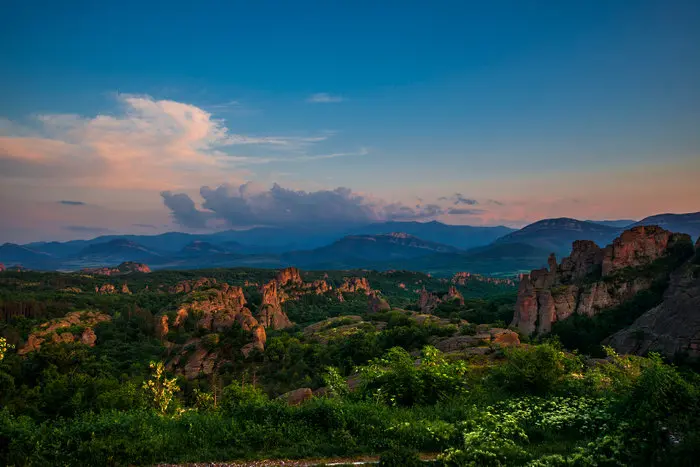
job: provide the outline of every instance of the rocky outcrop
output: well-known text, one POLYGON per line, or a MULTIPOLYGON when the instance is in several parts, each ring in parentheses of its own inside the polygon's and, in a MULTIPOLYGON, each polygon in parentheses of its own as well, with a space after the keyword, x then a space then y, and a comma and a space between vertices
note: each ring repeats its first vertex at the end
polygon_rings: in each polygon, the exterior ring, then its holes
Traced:
POLYGON ((154 325, 155 329, 156 336, 160 339, 165 339, 169 331, 169 321, 167 315, 163 314, 156 317, 154 325))
POLYGON ((466 303, 465 302, 463 295, 459 292, 455 286, 450 286, 447 294, 444 298, 444 301, 453 302, 457 301, 459 305, 462 306, 466 303))
MULTIPOLYGON (((645 313, 628 327, 612 335, 604 343, 611 346, 621 353, 643 355, 649 352, 658 352, 669 358, 680 356, 696 361, 700 360, 700 262, 695 264, 691 261, 672 274, 669 287, 665 293, 663 302, 645 313)), ((696 258, 700 253, 700 239, 696 245, 696 258)))
POLYGON ((262 296, 262 301, 256 316, 257 321, 265 327, 275 329, 282 329, 292 327, 293 324, 281 308, 281 301, 278 289, 277 281, 271 281, 261 287, 260 292, 262 296))
POLYGON ((372 291, 368 296, 368 311, 371 313, 376 313, 380 312, 389 311, 391 307, 386 299, 382 298, 377 291, 372 291))
POLYGON ((602 274, 604 278, 617 270, 629 267, 637 267, 646 265, 665 254, 669 245, 678 239, 679 235, 673 233, 656 226, 638 226, 624 232, 609 245, 603 251, 602 274))
POLYGON ((436 295, 427 291, 423 288, 420 292, 418 303, 421 313, 427 314, 431 314, 434 310, 441 302, 440 298, 436 295))
POLYGON ((167 369, 171 371, 176 371, 182 374, 189 380, 194 379, 201 375, 207 376, 213 374, 217 366, 219 360, 219 356, 216 350, 212 351, 207 348, 199 338, 190 338, 182 347, 181 351, 165 365, 167 369))
POLYGON ((520 281, 512 326, 516 326, 525 334, 550 332, 553 322, 567 318, 575 313, 592 317, 602 310, 620 305, 652 285, 654 278, 647 275, 625 276, 623 270, 643 267, 668 254, 676 242, 689 242, 689 237, 684 234, 674 234, 658 227, 635 227, 625 232, 603 250, 591 241, 575 241, 572 246, 572 253, 558 264, 554 255, 550 255, 548 262, 550 268, 534 270, 529 274, 523 275, 520 281))
POLYGON ((288 285, 294 285, 301 286, 303 283, 300 273, 299 269, 293 267, 289 267, 284 269, 280 270, 276 277, 276 280, 279 286, 282 287, 288 285))
POLYGON ((151 269, 146 264, 128 261, 123 263, 113 268, 108 267, 94 268, 85 268, 81 270, 82 273, 98 275, 114 276, 131 274, 134 273, 150 273, 151 269))
POLYGON ((371 290, 369 283, 367 279, 363 277, 350 277, 348 278, 344 278, 343 284, 337 289, 343 293, 356 293, 363 292, 368 295, 371 290))
POLYGON ((300 388, 295 390, 291 391, 279 396, 279 399, 285 401, 288 405, 293 406, 298 405, 312 398, 314 394, 310 388, 300 388))
POLYGON ((250 353, 254 350, 264 351, 264 346, 266 342, 266 333, 264 327, 258 324, 253 330, 253 341, 241 348, 241 351, 244 357, 248 357, 250 353))
POLYGON ((205 299, 196 300, 185 304, 178 310, 178 315, 176 319, 176 326, 181 325, 187 317, 191 315, 198 318, 198 327, 211 331, 221 331, 231 327, 240 314, 244 313, 246 302, 242 288, 237 286, 233 286, 223 283, 217 288, 208 289, 205 293, 209 296, 205 299))
POLYGON ((321 295, 331 290, 331 288, 328 283, 324 280, 317 280, 310 283, 304 284, 304 288, 309 290, 316 295, 321 295))
POLYGON ((469 281, 478 282, 483 282, 498 285, 513 287, 517 285, 513 279, 505 278, 497 278, 479 275, 468 272, 458 272, 452 277, 451 282, 456 285, 465 286, 469 281))
POLYGON ((475 335, 460 335, 451 337, 439 341, 434 345, 437 349, 445 353, 458 352, 463 352, 469 349, 486 346, 495 347, 507 347, 520 345, 519 337, 517 333, 508 329, 498 328, 485 328, 481 327, 475 335))
POLYGON ((4 270, 6 269, 4 264, 2 263, 0 263, 0 272, 6 271, 4 270))
POLYGON ((603 258, 603 250, 596 245, 593 241, 587 240, 576 240, 572 246, 572 252, 570 256, 563 259, 559 268, 562 282, 578 281, 595 272, 601 267, 603 258))
POLYGON ((217 282, 215 279, 211 278, 202 277, 195 280, 186 280, 182 281, 168 289, 168 292, 173 294, 182 293, 189 293, 195 290, 212 288, 216 286, 217 282))
POLYGON ((95 334, 93 329, 91 328, 86 328, 83 332, 81 336, 80 341, 83 345, 86 345, 92 347, 94 346, 97 339, 96 334, 95 334))
POLYGON ((37 329, 30 333, 26 342, 18 351, 18 355, 23 355, 40 349, 42 344, 46 342, 61 343, 79 342, 85 345, 94 346, 97 339, 93 329, 99 323, 112 320, 110 316, 103 313, 88 311, 86 312, 71 312, 62 318, 54 319, 48 322, 44 323, 37 329))
POLYGON ((95 286, 95 292, 100 295, 105 295, 114 294, 117 292, 116 287, 112 284, 103 284, 103 285, 99 287, 95 286))

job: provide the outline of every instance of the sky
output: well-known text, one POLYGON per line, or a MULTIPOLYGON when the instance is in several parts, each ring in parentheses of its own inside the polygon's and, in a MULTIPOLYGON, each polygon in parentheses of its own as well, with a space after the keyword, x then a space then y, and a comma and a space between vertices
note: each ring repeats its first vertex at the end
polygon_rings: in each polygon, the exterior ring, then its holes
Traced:
POLYGON ((700 212, 700 1, 431 1, 243 2, 46 1, 6 0, 0 8, 0 204, 0 243, 88 238, 107 233, 201 232, 262 226, 284 227, 353 225, 386 220, 437 220, 450 224, 522 226, 542 218, 637 219, 662 212, 700 212))

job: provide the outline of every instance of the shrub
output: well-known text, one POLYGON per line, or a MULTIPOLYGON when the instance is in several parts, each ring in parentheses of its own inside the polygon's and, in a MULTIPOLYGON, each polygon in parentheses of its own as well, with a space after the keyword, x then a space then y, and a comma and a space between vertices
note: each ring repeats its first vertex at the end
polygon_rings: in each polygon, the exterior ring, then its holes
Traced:
POLYGON ((535 394, 545 394, 562 387, 563 383, 572 373, 577 374, 581 371, 582 365, 579 357, 566 355, 558 346, 548 343, 527 347, 512 347, 504 350, 506 362, 494 368, 491 373, 491 383, 499 387, 516 393, 529 392, 535 394))
POLYGON ((234 382, 223 389, 221 404, 222 408, 227 411, 231 411, 238 407, 250 405, 255 406, 263 405, 268 399, 265 393, 260 389, 251 385, 241 385, 240 383, 234 382))
POLYGON ((414 364, 414 359, 405 349, 398 347, 391 348, 384 357, 370 361, 368 365, 357 368, 362 378, 361 392, 367 398, 392 405, 399 405, 408 406, 416 404, 433 404, 440 400, 461 395, 466 393, 466 385, 465 376, 467 367, 464 361, 448 362, 438 350, 430 346, 425 346, 421 354, 421 358, 419 364, 414 364))

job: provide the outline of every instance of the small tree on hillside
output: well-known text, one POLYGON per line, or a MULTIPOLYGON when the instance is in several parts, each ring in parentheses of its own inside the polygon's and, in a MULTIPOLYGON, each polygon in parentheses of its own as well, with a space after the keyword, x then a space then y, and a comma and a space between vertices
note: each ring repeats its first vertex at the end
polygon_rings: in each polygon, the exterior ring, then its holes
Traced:
POLYGON ((176 381, 176 378, 168 379, 165 374, 164 366, 162 362, 151 362, 149 366, 151 370, 151 378, 143 384, 143 387, 152 398, 153 405, 163 415, 167 413, 167 410, 176 392, 181 391, 176 381))

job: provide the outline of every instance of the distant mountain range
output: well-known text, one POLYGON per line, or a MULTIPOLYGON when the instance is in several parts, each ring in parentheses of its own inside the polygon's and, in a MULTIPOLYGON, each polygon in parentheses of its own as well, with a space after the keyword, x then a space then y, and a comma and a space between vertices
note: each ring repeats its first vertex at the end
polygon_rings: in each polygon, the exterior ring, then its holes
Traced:
POLYGON ((527 244, 557 254, 568 254, 571 248, 571 244, 576 240, 591 240, 600 245, 605 245, 614 239, 622 229, 597 223, 567 218, 555 218, 542 220, 529 225, 517 231, 506 235, 496 240, 497 244, 506 244, 510 243, 527 244))
POLYGON ((88 267, 116 265, 125 261, 136 261, 148 264, 153 269, 189 269, 207 267, 268 267, 298 266, 308 269, 403 269, 445 274, 461 271, 505 275, 544 266, 549 253, 553 252, 560 256, 569 255, 573 240, 592 240, 601 245, 607 245, 627 227, 638 225, 659 225, 671 231, 689 233, 695 240, 700 234, 700 213, 656 215, 636 222, 628 220, 583 221, 569 218, 545 219, 516 230, 501 226, 495 227, 454 226, 435 222, 390 222, 373 224, 351 230, 332 230, 256 228, 244 231, 226 231, 209 234, 193 234, 173 232, 150 236, 140 235, 115 235, 65 242, 41 242, 19 245, 6 243, 0 247, 0 263, 42 270, 75 270, 88 267))

